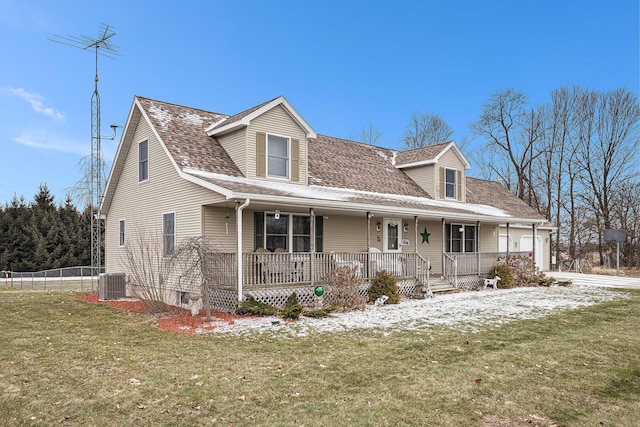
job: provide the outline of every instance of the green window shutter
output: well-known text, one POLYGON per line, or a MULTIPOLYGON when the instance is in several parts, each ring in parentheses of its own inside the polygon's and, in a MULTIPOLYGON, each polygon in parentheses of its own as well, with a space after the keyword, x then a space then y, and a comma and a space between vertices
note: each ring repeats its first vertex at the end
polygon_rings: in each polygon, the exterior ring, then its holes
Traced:
POLYGON ((256 135, 256 175, 259 177, 266 177, 266 134, 259 131, 256 135))
POLYGON ((264 212, 254 212, 254 251, 260 248, 264 248, 264 212))
POLYGON ((300 154, 299 139, 291 139, 291 181, 297 182, 300 178, 300 154))
POLYGON ((440 178, 439 183, 440 193, 439 197, 442 199, 446 198, 445 197, 445 169, 444 167, 440 167, 440 174, 439 172, 440 178))
POLYGON ((457 187, 457 199, 460 201, 464 200, 463 199, 463 188, 462 171, 458 170, 457 173, 457 183, 456 181, 457 187))

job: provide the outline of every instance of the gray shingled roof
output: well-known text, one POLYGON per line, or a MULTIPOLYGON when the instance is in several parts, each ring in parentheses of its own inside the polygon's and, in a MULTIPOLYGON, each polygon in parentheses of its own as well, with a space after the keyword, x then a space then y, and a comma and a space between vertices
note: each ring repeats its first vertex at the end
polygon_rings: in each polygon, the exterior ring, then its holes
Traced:
POLYGON ((230 195, 303 198, 386 207, 391 210, 396 209, 416 210, 472 216, 487 216, 498 218, 542 219, 536 211, 514 196, 499 183, 467 177, 467 203, 435 200, 395 165, 412 163, 434 159, 449 143, 439 144, 402 152, 322 135, 309 139, 308 153, 309 186, 287 183, 277 183, 245 178, 218 141, 206 135, 204 130, 217 123, 221 124, 240 119, 266 104, 261 104, 236 115, 230 116, 145 98, 136 97, 177 164, 182 170, 230 195))
POLYGON ((242 173, 219 143, 205 134, 205 129, 213 124, 223 120, 229 116, 174 104, 152 100, 147 98, 137 97, 137 98, 179 167, 184 168, 186 167, 234 176, 242 176, 242 173))
POLYGON ((466 177, 466 200, 468 203, 489 205, 504 210, 514 217, 523 218, 535 218, 540 216, 536 210, 518 198, 505 187, 498 182, 469 177, 466 177))
POLYGON ((401 165, 415 163, 427 160, 433 159, 443 151, 451 142, 452 141, 418 148, 398 152, 396 160, 396 165, 401 165))
POLYGON ((426 192, 404 173, 393 166, 392 160, 394 152, 387 149, 322 135, 318 135, 316 139, 309 139, 309 183, 324 186, 374 192, 381 192, 411 196, 431 198, 426 192))

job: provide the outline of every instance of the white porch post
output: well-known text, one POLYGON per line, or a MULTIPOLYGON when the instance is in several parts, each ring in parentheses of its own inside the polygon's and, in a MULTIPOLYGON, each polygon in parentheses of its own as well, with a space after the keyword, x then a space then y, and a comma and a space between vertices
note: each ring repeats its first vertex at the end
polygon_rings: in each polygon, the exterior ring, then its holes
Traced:
POLYGON ((310 267, 309 265, 311 287, 313 287, 314 281, 314 275, 315 271, 314 267, 315 263, 315 255, 316 247, 315 249, 316 233, 316 223, 315 212, 314 208, 309 208, 310 222, 310 267))
POLYGON ((442 218, 442 256, 441 254, 442 269, 441 267, 443 277, 446 277, 446 264, 445 260, 446 246, 446 227, 445 218, 442 218))
POLYGON ((532 257, 534 268, 534 270, 537 269, 536 260, 536 246, 537 234, 536 225, 534 222, 532 225, 533 230, 533 234, 532 253, 532 257))
POLYGON ((243 276, 242 243, 243 227, 242 229, 243 210, 250 204, 250 199, 246 199, 242 205, 239 201, 236 201, 236 218, 237 240, 236 259, 237 257, 237 280, 238 302, 239 306, 243 300, 243 276))
POLYGON ((507 221, 506 226, 506 255, 508 258, 509 254, 509 237, 510 239, 509 232, 509 224, 507 221))
POLYGON ((476 221, 476 242, 477 264, 477 272, 478 276, 481 276, 481 256, 480 251, 481 247, 480 242, 481 241, 480 236, 481 235, 480 230, 480 221, 476 221))

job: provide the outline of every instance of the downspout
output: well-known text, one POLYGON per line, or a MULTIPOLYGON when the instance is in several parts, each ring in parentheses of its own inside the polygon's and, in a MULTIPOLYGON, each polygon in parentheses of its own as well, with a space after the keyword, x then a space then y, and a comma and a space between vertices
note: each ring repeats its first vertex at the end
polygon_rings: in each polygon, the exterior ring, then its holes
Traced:
POLYGON ((248 206, 250 202, 249 197, 240 205, 240 201, 236 201, 236 211, 237 245, 236 253, 237 259, 237 279, 238 301, 238 306, 239 308, 243 300, 243 271, 242 248, 243 229, 242 228, 243 210, 248 206))

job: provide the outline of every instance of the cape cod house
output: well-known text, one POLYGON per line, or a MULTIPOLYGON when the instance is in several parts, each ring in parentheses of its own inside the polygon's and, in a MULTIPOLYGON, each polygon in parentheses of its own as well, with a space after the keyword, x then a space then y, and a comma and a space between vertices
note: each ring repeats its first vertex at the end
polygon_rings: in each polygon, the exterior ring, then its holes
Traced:
MULTIPOLYGON (((523 252, 533 256, 540 269, 549 266, 549 229, 544 218, 498 183, 467 177, 469 162, 453 141, 406 151, 397 151, 318 134, 282 96, 234 115, 220 114, 135 96, 106 186, 101 211, 105 218, 105 268, 107 273, 125 273, 125 248, 138 242, 133 235, 143 229, 161 235, 162 254, 170 257, 185 237, 210 236, 223 260, 224 273, 212 291, 215 307, 231 309, 249 293, 275 304, 283 303, 292 288, 304 299, 331 269, 346 265, 353 267, 365 281, 382 268, 397 276, 403 292, 412 292, 421 285, 456 285, 477 281, 506 252, 523 252)), ((174 303, 184 302, 190 288, 174 283, 174 303)))

